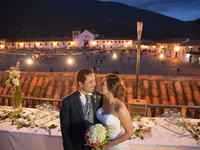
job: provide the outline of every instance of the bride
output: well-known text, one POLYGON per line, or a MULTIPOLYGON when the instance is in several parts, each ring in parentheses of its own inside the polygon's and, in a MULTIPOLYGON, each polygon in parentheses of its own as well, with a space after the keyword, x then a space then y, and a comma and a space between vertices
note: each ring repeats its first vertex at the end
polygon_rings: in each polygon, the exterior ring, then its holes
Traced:
POLYGON ((103 79, 101 87, 102 93, 104 96, 103 104, 102 107, 97 110, 96 115, 100 122, 107 127, 110 136, 109 143, 102 148, 102 150, 125 150, 129 148, 123 142, 129 138, 133 135, 133 127, 130 115, 125 105, 121 100, 125 97, 125 89, 122 84, 119 77, 117 75, 113 74, 109 74, 103 79), (124 128, 124 132, 122 133, 120 128, 124 128))

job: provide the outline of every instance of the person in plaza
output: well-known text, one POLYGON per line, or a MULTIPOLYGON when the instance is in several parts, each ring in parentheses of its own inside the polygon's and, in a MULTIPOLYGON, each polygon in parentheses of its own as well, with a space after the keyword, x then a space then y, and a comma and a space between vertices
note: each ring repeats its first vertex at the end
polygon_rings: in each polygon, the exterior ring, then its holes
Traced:
POLYGON ((177 71, 177 75, 181 74, 180 73, 180 68, 178 66, 177 71))
POLYGON ((64 150, 91 150, 91 148, 85 145, 85 141, 84 136, 85 132, 89 126, 98 122, 98 121, 95 114, 96 114, 96 110, 101 106, 101 98, 102 98, 101 94, 96 91, 94 91, 96 85, 95 74, 92 70, 88 69, 82 69, 77 72, 76 79, 78 89, 74 92, 65 98, 63 99, 61 107, 60 114, 61 129, 63 141, 64 150))
POLYGON ((101 150, 127 150, 128 148, 125 142, 128 139, 132 136, 133 136, 134 131, 132 123, 130 114, 125 105, 122 101, 125 97, 126 91, 125 87, 121 80, 117 75, 113 74, 109 74, 102 80, 101 91, 103 95, 103 103, 101 107, 97 110, 96 114, 98 119, 101 123, 107 127, 108 132, 110 136, 109 143, 102 148, 101 150), (124 130, 123 134, 121 128, 121 126, 124 130))

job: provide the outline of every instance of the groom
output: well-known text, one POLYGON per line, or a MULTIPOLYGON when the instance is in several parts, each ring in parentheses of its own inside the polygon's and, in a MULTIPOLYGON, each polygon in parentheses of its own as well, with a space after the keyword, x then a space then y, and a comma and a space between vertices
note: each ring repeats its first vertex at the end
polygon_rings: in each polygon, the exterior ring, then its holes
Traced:
POLYGON ((96 112, 97 110, 100 106, 101 97, 102 97, 99 93, 94 91, 96 84, 95 75, 93 71, 89 69, 82 69, 77 72, 76 79, 78 90, 63 99, 60 114, 61 129, 63 141, 64 150, 90 150, 90 147, 83 145, 86 143, 84 139, 84 136, 85 132, 89 126, 95 123, 97 123, 96 112))

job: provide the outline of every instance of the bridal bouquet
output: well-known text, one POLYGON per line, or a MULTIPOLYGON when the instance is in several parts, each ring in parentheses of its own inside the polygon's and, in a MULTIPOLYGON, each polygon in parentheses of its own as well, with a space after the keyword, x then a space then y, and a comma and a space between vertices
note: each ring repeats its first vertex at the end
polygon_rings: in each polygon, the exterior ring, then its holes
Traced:
POLYGON ((85 135, 86 145, 88 145, 96 149, 100 148, 107 144, 108 144, 109 133, 108 132, 106 128, 101 124, 96 124, 91 126, 86 130, 85 135))

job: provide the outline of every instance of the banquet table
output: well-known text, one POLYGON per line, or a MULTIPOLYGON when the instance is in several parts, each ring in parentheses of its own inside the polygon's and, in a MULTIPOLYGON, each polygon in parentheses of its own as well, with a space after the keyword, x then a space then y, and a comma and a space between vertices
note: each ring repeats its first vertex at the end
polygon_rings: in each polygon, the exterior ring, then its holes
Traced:
MULTIPOLYGON (((0 123, 0 150, 63 150, 62 139, 60 128, 52 129, 49 131, 43 129, 37 128, 25 128, 17 129, 15 125, 11 125, 11 123, 7 121, 0 123)), ((200 150, 200 145, 186 132, 181 136, 156 124, 147 120, 150 118, 144 118, 148 124, 148 125, 152 127, 152 136, 146 136, 143 141, 139 137, 134 137, 124 142, 127 146, 129 150, 200 150)), ((156 122, 163 122, 162 118, 155 118, 156 122)), ((199 121, 194 119, 190 119, 193 121, 199 121)), ((57 119, 58 123, 59 123, 59 118, 57 119)), ((133 124, 134 126, 134 121, 133 124)))

